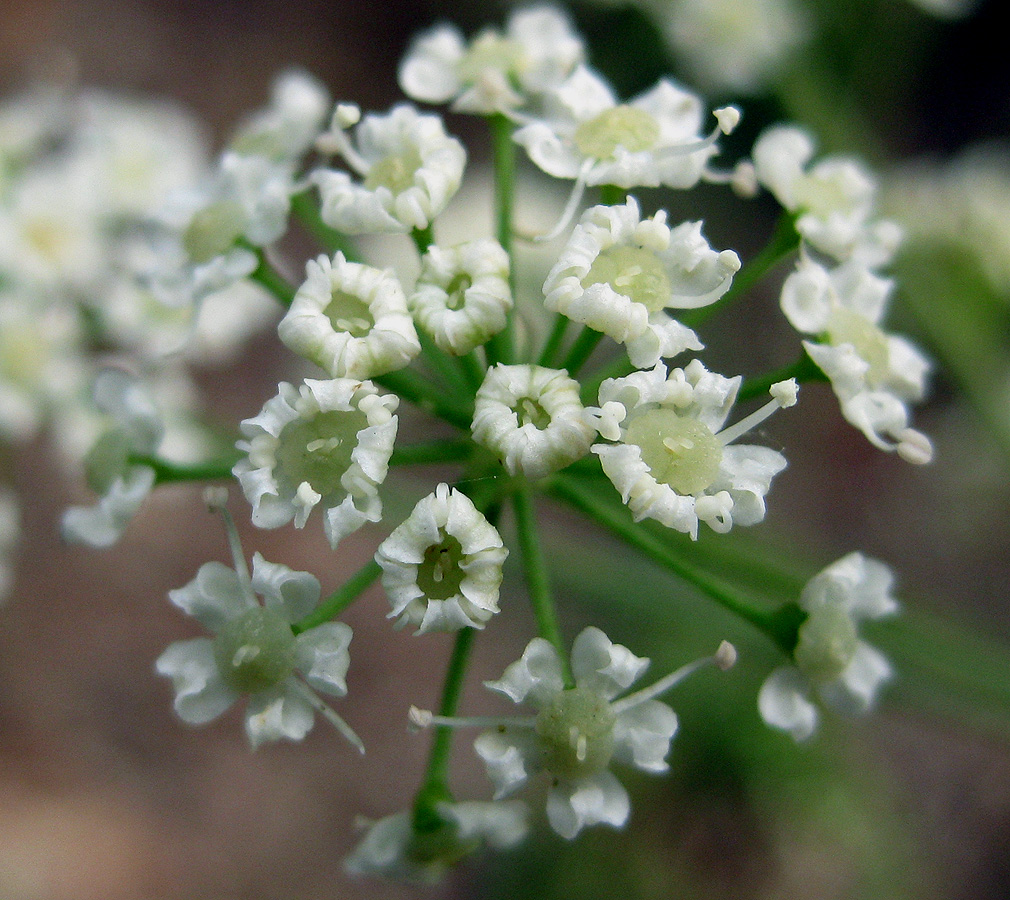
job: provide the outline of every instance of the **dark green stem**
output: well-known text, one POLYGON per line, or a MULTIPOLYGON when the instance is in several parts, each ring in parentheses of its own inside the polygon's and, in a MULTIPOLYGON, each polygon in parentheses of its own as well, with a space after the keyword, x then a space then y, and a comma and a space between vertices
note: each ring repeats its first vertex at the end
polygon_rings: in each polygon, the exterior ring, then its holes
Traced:
POLYGON ((257 267, 248 278, 258 283, 274 296, 285 308, 290 307, 297 289, 282 275, 274 268, 267 258, 264 249, 259 247, 251 247, 257 258, 258 262, 257 267))
POLYGON ((574 681, 570 669, 567 650, 562 638, 551 591, 545 555, 539 537, 531 488, 524 484, 513 496, 517 531, 530 598, 539 635, 550 643, 555 649, 561 662, 563 676, 567 687, 574 687, 574 681))
POLYGON ((432 441, 418 444, 395 447, 390 460, 390 466, 426 464, 463 461, 469 457, 473 450, 472 440, 468 437, 451 440, 432 441))
POLYGON ((230 478, 232 474, 232 468, 241 457, 237 453, 232 456, 222 459, 193 464, 183 464, 175 463, 153 456, 134 454, 129 455, 129 464, 148 466, 154 470, 157 485, 172 483, 216 480, 230 478))
POLYGON ((381 567, 372 559, 353 575, 310 614, 292 626, 293 633, 298 634, 329 621, 336 617, 354 602, 381 574, 381 567))
POLYGON ((565 316, 557 314, 552 330, 539 357, 538 364, 545 367, 553 367, 555 357, 563 341, 570 320, 565 316))
POLYGON ((802 356, 793 363, 765 375, 755 377, 744 381, 738 393, 737 401, 742 402, 758 396, 767 393, 773 384, 792 378, 796 379, 799 384, 814 381, 827 381, 828 377, 804 351, 802 356))
POLYGON ((361 257, 350 243, 347 236, 328 225, 321 218, 319 208, 313 198, 311 189, 307 189, 292 198, 292 211, 305 230, 324 248, 332 255, 340 251, 348 261, 359 262, 361 257))
POLYGON ((421 229, 416 228, 412 230, 411 235, 420 256, 424 256, 430 246, 434 243, 433 227, 431 223, 426 227, 421 229))
POLYGON ((372 380, 389 391, 459 428, 469 429, 472 422, 472 411, 446 402, 444 394, 438 387, 423 380, 419 373, 401 370, 376 377, 372 380))
POLYGON ((580 368, 586 361, 603 338, 603 333, 585 326, 569 350, 567 355, 560 368, 566 369, 571 377, 575 378, 580 368))
MULTIPOLYGON (((512 137, 514 124, 502 114, 494 114, 488 120, 492 137, 492 148, 495 189, 495 232, 498 240, 510 259, 509 279, 513 295, 515 286, 515 277, 512 252, 514 195, 515 181, 515 147, 512 137)), ((497 362, 511 363, 514 355, 513 314, 509 315, 505 329, 489 340, 486 346, 489 366, 497 362)))

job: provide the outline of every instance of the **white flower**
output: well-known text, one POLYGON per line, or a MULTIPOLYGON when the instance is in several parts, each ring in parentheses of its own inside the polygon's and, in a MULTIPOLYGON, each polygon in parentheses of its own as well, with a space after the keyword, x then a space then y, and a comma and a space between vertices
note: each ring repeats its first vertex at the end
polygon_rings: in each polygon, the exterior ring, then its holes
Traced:
POLYGON ((772 192, 785 209, 797 214, 796 227, 798 233, 816 249, 840 261, 855 259, 874 269, 890 261, 901 240, 901 230, 896 223, 874 218, 877 188, 876 181, 857 161, 846 157, 828 157, 810 165, 815 149, 814 140, 801 128, 789 126, 774 126, 764 131, 753 147, 753 160, 758 181, 772 192))
POLYGON ((541 637, 532 639, 520 660, 508 667, 500 680, 484 684, 517 703, 529 702, 537 708, 536 720, 528 722, 511 720, 478 736, 474 749, 485 762, 498 799, 515 791, 538 771, 546 771, 552 780, 547 799, 547 815, 553 829, 564 838, 573 839, 584 826, 603 823, 620 828, 628 818, 630 806, 627 792, 609 769, 612 759, 652 773, 666 772, 670 743, 677 729, 677 716, 667 704, 652 698, 684 677, 682 671, 635 695, 617 700, 645 671, 649 660, 634 656, 625 646, 613 644, 601 630, 589 626, 574 641, 571 662, 576 687, 565 689, 561 663, 554 647, 541 637))
POLYGON ((217 562, 205 563, 190 584, 169 593, 171 602, 200 621, 214 636, 172 643, 155 663, 159 674, 171 677, 176 693, 175 710, 188 724, 201 725, 219 716, 243 695, 248 695, 244 729, 254 749, 265 741, 302 739, 313 726, 314 710, 323 714, 361 750, 361 744, 342 720, 312 692, 311 688, 338 697, 345 696, 351 627, 330 621, 296 635, 290 627, 312 611, 320 598, 320 584, 312 575, 268 562, 258 553, 254 555, 251 580, 242 561, 240 572, 217 562))
POLYGON ((502 580, 502 565, 508 553, 497 530, 462 492, 440 483, 434 492, 419 501, 407 519, 378 547, 375 558, 383 570, 382 582, 393 607, 388 617, 397 619, 397 626, 416 625, 420 634, 432 631, 455 631, 464 627, 482 628, 498 609, 499 586, 502 580))
POLYGON ((324 127, 332 102, 330 95, 322 84, 306 72, 296 69, 288 69, 275 78, 272 86, 270 103, 266 108, 255 113, 244 123, 230 143, 230 149, 243 155, 263 156, 277 161, 288 160, 295 161, 310 148, 324 127))
POLYGON ((716 153, 715 140, 719 134, 731 131, 740 116, 732 107, 717 111, 718 127, 707 139, 698 134, 702 124, 702 108, 700 100, 668 79, 661 79, 654 88, 625 104, 620 104, 605 81, 582 65, 551 96, 551 112, 546 119, 531 122, 517 131, 513 138, 525 148, 533 162, 551 176, 577 180, 584 185, 615 185, 626 189, 641 186, 691 188, 704 176, 708 160, 716 153))
POLYGON ((397 396, 379 394, 371 382, 340 378, 328 381, 306 379, 299 389, 284 382, 258 415, 240 423, 245 439, 236 446, 247 454, 233 469, 252 508, 252 522, 262 528, 277 528, 293 520, 297 528, 303 527, 311 511, 318 505, 324 513, 324 529, 332 547, 366 522, 378 522, 382 514, 377 489, 386 476, 397 428, 397 396))
POLYGON ((403 233, 428 227, 459 189, 467 154, 462 144, 446 134, 441 119, 433 114, 422 115, 409 105, 398 105, 385 115, 368 114, 357 126, 353 145, 344 132, 345 124, 354 118, 345 107, 338 106, 331 129, 319 138, 317 145, 323 152, 338 152, 363 180, 357 184, 348 173, 322 168, 311 172, 311 179, 320 188, 322 220, 335 229, 349 234, 372 233, 403 233))
POLYGON ((453 109, 469 113, 488 114, 498 112, 508 114, 558 84, 583 59, 585 51, 581 39, 573 31, 567 18, 558 9, 548 6, 535 6, 515 11, 510 17, 504 33, 486 28, 467 45, 457 28, 447 24, 436 26, 415 39, 400 65, 399 82, 405 93, 415 100, 437 104, 453 100, 453 109))
POLYGON ((666 310, 699 308, 714 302, 727 291, 741 262, 733 250, 713 251, 701 233, 701 222, 686 222, 670 230, 664 210, 642 221, 637 201, 631 197, 621 206, 595 206, 584 213, 544 284, 545 306, 625 344, 632 364, 639 368, 654 366, 662 357, 671 357, 687 349, 698 350, 703 347, 694 332, 670 316, 666 310))
POLYGON ((14 578, 13 565, 13 560, 20 536, 20 522, 19 507, 16 495, 5 487, 0 486, 0 605, 6 600, 10 593, 14 578))
POLYGON ((421 832, 415 829, 412 812, 400 812, 372 823, 361 840, 344 862, 345 871, 354 876, 376 876, 415 883, 432 884, 438 881, 452 865, 479 848, 483 842, 496 849, 507 849, 521 843, 528 830, 528 809, 522 802, 487 802, 440 802, 435 808, 442 821, 433 831, 421 832))
POLYGON ((61 531, 65 540, 98 548, 108 547, 118 541, 128 524, 147 498, 155 483, 155 471, 151 466, 130 461, 132 456, 151 456, 159 448, 164 432, 161 417, 144 387, 132 376, 118 369, 105 369, 97 376, 95 384, 95 405, 114 420, 114 426, 102 436, 89 454, 86 462, 89 484, 102 495, 98 505, 91 507, 70 507, 63 515, 61 531))
POLYGON ((809 356, 829 377, 846 419, 862 431, 873 444, 883 450, 896 450, 906 461, 922 464, 930 461, 933 449, 927 437, 909 426, 908 403, 922 398, 930 362, 905 338, 887 334, 879 327, 893 282, 879 277, 854 261, 829 270, 803 256, 792 274, 784 282, 781 297, 781 308, 793 326, 800 332, 818 337, 802 342, 809 356))
POLYGON ((476 395, 472 434, 474 441, 495 453, 511 476, 521 473, 530 479, 542 478, 586 455, 595 434, 579 397, 579 385, 563 371, 531 365, 510 365, 498 364, 487 371, 485 378, 476 395))
POLYGON ((775 669, 761 687, 758 698, 759 712, 768 725, 789 732, 796 741, 806 739, 816 730, 819 711, 809 695, 814 691, 833 708, 850 715, 865 714, 872 708, 879 688, 893 674, 885 655, 858 638, 858 624, 864 618, 875 619, 897 613, 898 605, 892 594, 893 575, 887 565, 854 552, 831 564, 807 583, 798 602, 808 616, 799 628, 798 641, 793 656, 795 665, 775 669))
POLYGON ((290 307, 278 327, 279 336, 286 346, 325 369, 331 376, 365 379, 403 368, 420 352, 420 346, 402 287, 394 272, 348 261, 339 251, 331 260, 324 255, 306 263, 306 280, 297 291, 290 307))
POLYGON ((421 259, 421 271, 413 291, 408 300, 408 307, 419 325, 444 352, 459 356, 465 355, 503 329, 513 303, 509 280, 509 257, 498 242, 490 239, 478 239, 448 249, 432 244, 421 259))
POLYGON ((649 517, 696 539, 700 520, 719 533, 726 532, 735 524, 754 525, 765 517, 765 496, 775 475, 786 467, 786 459, 776 451, 756 445, 740 445, 733 442, 779 408, 794 405, 796 398, 795 382, 781 382, 772 388, 773 401, 731 427, 723 427, 735 400, 742 377, 727 378, 709 371, 696 359, 685 368, 668 371, 661 363, 651 370, 603 382, 599 391, 600 407, 589 409, 602 436, 613 443, 597 443, 591 448, 637 521, 649 517))

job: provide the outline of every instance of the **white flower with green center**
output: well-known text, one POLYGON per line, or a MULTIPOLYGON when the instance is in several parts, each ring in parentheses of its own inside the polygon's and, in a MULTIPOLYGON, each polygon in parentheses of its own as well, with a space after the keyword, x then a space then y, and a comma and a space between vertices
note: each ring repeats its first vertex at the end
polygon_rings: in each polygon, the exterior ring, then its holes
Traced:
POLYGON ((6 600, 10 593, 14 578, 14 568, 13 561, 21 531, 19 507, 16 495, 5 487, 0 486, 0 605, 6 600))
POLYGON ((504 329, 513 301, 509 281, 509 257, 498 242, 490 239, 479 239, 448 248, 431 245, 422 258, 420 274, 408 302, 408 307, 418 324, 443 352, 458 356, 465 355, 504 329))
POLYGON ((109 547, 117 542, 150 493, 155 483, 155 470, 149 465, 132 461, 132 457, 152 456, 161 443, 164 432, 161 416, 143 385, 135 378, 120 370, 106 368, 96 377, 94 394, 96 407, 112 419, 112 427, 103 434, 89 453, 85 463, 89 485, 102 497, 94 507, 71 507, 64 512, 60 531, 67 541, 97 548, 109 547))
POLYGON ((290 307, 278 327, 279 337, 292 351, 316 363, 334 377, 365 379, 403 368, 420 352, 420 345, 401 284, 393 272, 358 263, 348 262, 339 251, 331 260, 324 255, 306 263, 306 280, 297 291, 290 307))
POLYGON ((765 518, 765 496, 775 475, 787 466, 781 453, 761 446, 735 444, 736 440, 780 408, 796 403, 796 382, 780 382, 772 387, 773 401, 730 427, 724 427, 742 380, 740 376, 729 378, 707 371, 697 359, 684 368, 668 371, 661 363, 651 370, 603 382, 599 392, 600 407, 589 409, 601 436, 616 443, 597 443, 591 448, 637 522, 648 517, 697 539, 700 521, 722 534, 735 525, 754 525, 765 518))
POLYGON ((466 495, 442 482, 434 492, 419 501, 407 519, 378 547, 375 558, 382 569, 382 582, 393 608, 388 617, 397 619, 397 626, 416 625, 418 634, 434 631, 455 631, 464 627, 482 628, 498 610, 498 599, 504 561, 508 554, 500 535, 466 495))
POLYGON ((356 106, 338 105, 331 128, 318 139, 317 147, 325 153, 339 153, 362 181, 357 183, 349 173, 325 168, 314 169, 310 177, 320 191, 322 220, 334 228, 348 234, 373 233, 404 233, 427 228, 435 217, 442 212, 460 187, 467 153, 460 142, 446 134, 441 118, 432 114, 422 115, 409 105, 400 105, 383 115, 369 114, 356 126, 353 143, 344 130, 360 116, 356 106))
POLYGON ((582 65, 550 95, 550 115, 521 127, 513 138, 526 149, 532 161, 547 174, 560 178, 576 179, 575 202, 585 185, 614 185, 628 189, 641 186, 691 188, 705 175, 708 161, 717 152, 716 141, 720 135, 731 132, 740 116, 732 106, 715 111, 718 125, 708 137, 701 137, 702 107, 700 100, 668 79, 661 79, 654 88, 622 105, 604 80, 582 65))
POLYGON ((578 383, 563 371, 532 365, 512 365, 498 364, 487 371, 484 381, 476 394, 472 434, 474 441, 496 454, 510 475, 521 474, 530 479, 540 479, 587 455, 596 433, 580 400, 578 383))
POLYGON ((893 674, 885 655, 858 637, 859 622, 864 619, 876 619, 895 614, 899 607, 892 594, 893 574, 885 564, 854 552, 831 564, 807 583, 798 602, 808 616, 800 627, 792 665, 775 669, 761 687, 758 698, 759 712, 768 725, 789 732, 796 741, 803 740, 814 734, 819 718, 818 708, 810 696, 815 693, 832 707, 848 715, 860 715, 872 710, 879 689, 893 674))
POLYGON ((380 394, 371 382, 340 378, 328 381, 306 379, 298 389, 284 382, 258 415, 240 423, 245 440, 237 442, 238 449, 247 454, 233 469, 252 508, 252 522, 260 528, 278 528, 293 520, 300 529, 316 506, 323 512, 325 533, 332 547, 367 522, 379 522, 382 509, 377 487, 385 480, 396 434, 398 397, 380 394))
POLYGON ((413 811, 403 811, 371 823, 361 840, 344 862, 344 870, 353 876, 377 876, 393 880, 422 884, 435 884, 457 863, 478 850, 484 843, 495 849, 504 850, 516 846, 524 839, 528 831, 528 808, 521 802, 446 801, 436 805, 436 813, 442 822, 432 829, 421 832, 414 827, 413 811))
POLYGON ((176 713, 187 723, 200 726, 218 717, 241 697, 246 695, 245 731, 253 748, 278 739, 301 740, 313 726, 315 711, 325 716, 361 753, 365 750, 353 730, 315 694, 316 690, 335 697, 345 696, 351 628, 343 623, 327 622, 295 635, 291 626, 313 611, 320 597, 320 583, 310 574, 266 561, 255 553, 251 578, 234 534, 232 541, 235 569, 214 561, 202 565, 192 583, 169 593, 171 602, 205 626, 214 635, 172 643, 156 661, 156 671, 173 680, 176 713))
POLYGON ((568 20, 558 9, 548 6, 535 6, 515 11, 510 17, 504 33, 487 28, 468 43, 454 26, 445 23, 417 36, 399 67, 399 82, 404 92, 414 100, 437 104, 453 101, 453 109, 475 114, 510 113, 523 107, 563 80, 584 59, 585 51, 581 38, 573 31, 568 20))
POLYGON ((538 711, 535 717, 498 718, 444 718, 412 707, 411 720, 415 725, 490 726, 475 742, 475 750, 484 761, 498 800, 513 792, 539 771, 547 772, 551 783, 547 799, 547 815, 553 829, 561 836, 572 840, 583 827, 601 823, 620 828, 628 818, 630 806, 627 792, 608 768, 613 760, 648 772, 661 773, 669 769, 665 758, 677 727, 677 716, 668 705, 656 699, 702 665, 713 662, 725 670, 734 664, 735 650, 724 642, 715 656, 690 663, 644 689, 618 699, 645 671, 649 660, 634 656, 626 647, 612 643, 602 631, 591 626, 580 633, 572 646, 571 665, 575 685, 566 689, 561 662, 555 648, 542 637, 532 639, 520 659, 507 668, 501 679, 484 685, 517 703, 530 702, 538 711))
POLYGON ((756 176, 759 182, 772 192, 785 209, 797 214, 796 228, 801 237, 816 249, 840 261, 855 259, 875 269, 889 262, 901 241, 901 229, 896 223, 875 218, 877 185, 875 179, 855 160, 845 157, 828 157, 811 164, 815 149, 814 140, 801 128, 789 126, 775 126, 764 131, 755 144, 752 152, 756 176))
POLYGON ((911 463, 924 464, 932 459, 932 445, 926 436, 910 427, 908 403, 922 399, 930 362, 907 339, 886 333, 878 326, 884 315, 893 281, 881 278, 853 260, 829 271, 804 255, 784 284, 780 300, 783 311, 796 330, 817 338, 802 342, 809 357, 828 375, 846 420, 861 430, 876 447, 895 452, 911 463))
POLYGON ((687 349, 698 350, 703 347, 694 332, 670 316, 668 310, 701 308, 715 301, 728 290, 741 262, 732 250, 714 251, 701 234, 701 222, 686 222, 672 229, 666 223, 665 210, 643 220, 636 200, 630 196, 622 206, 595 206, 584 213, 544 284, 545 306, 625 344, 632 364, 639 368, 652 367, 662 358, 673 356, 687 349))

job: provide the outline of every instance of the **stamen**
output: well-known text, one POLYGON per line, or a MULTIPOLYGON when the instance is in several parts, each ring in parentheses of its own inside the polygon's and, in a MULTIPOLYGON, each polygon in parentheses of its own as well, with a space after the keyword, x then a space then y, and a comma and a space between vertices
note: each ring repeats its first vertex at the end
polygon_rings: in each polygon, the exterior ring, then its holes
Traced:
POLYGON ((586 188, 586 180, 594 162, 592 159, 586 159, 583 164, 574 183, 572 190, 565 207, 557 224, 547 233, 533 236, 532 240, 539 243, 552 240, 560 235, 565 230, 572 220, 580 204, 586 188))
POLYGON ((736 662, 736 651, 732 644, 723 640, 715 654, 689 663, 649 686, 610 704, 611 711, 616 715, 663 694, 697 670, 712 663, 725 672, 736 662))
POLYGON ((912 428, 906 428, 894 436, 898 438, 896 450, 899 456, 906 461, 914 464, 921 465, 929 463, 933 456, 933 447, 928 437, 912 428))
POLYGON ((360 118, 360 111, 354 104, 340 104, 333 114, 330 130, 316 138, 315 147, 319 152, 332 155, 338 154, 362 177, 366 177, 371 168, 370 164, 356 151, 347 135, 346 130, 356 124, 360 118))
POLYGON ((780 408, 786 408, 795 404, 798 388, 794 378, 786 381, 776 383, 769 389, 773 399, 759 409, 744 418, 733 425, 717 433, 716 437, 724 447, 760 424, 780 408))
POLYGON ((739 111, 734 107, 724 107, 714 111, 713 114, 717 120, 717 125, 706 138, 689 143, 663 148, 654 155, 658 158, 673 156, 688 155, 701 151, 715 144, 718 139, 724 135, 728 135, 736 126, 740 118, 739 111))
POLYGON ((434 714, 429 710, 424 710, 412 705, 408 712, 409 730, 422 730, 433 726, 454 727, 475 727, 484 728, 517 727, 531 728, 535 726, 536 719, 532 717, 492 717, 488 716, 466 717, 448 717, 434 714))
POLYGON ((220 486, 212 486, 205 489, 203 493, 203 499, 211 511, 220 514, 223 520, 235 571, 245 594, 254 604, 258 605, 252 587, 250 574, 245 558, 236 526, 226 506, 228 495, 227 489, 220 486))
POLYGON ((363 755, 365 754, 364 744, 343 718, 338 715, 331 707, 320 699, 311 689, 295 678, 290 678, 286 684, 292 685, 302 698, 309 702, 317 712, 321 715, 346 739, 363 755))

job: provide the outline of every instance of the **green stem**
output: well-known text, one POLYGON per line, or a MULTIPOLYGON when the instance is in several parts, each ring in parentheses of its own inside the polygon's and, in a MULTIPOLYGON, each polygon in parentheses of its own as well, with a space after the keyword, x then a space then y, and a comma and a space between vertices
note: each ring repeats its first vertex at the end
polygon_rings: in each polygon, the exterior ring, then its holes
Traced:
MULTIPOLYGON (((495 183, 495 230, 497 239, 510 259, 509 281, 514 296, 515 276, 512 253, 513 219, 515 180, 515 147, 512 137, 514 126, 512 122, 500 113, 489 117, 488 122, 491 130, 494 179, 495 183)), ((490 339, 486 345, 489 365, 499 362, 512 363, 514 354, 513 313, 509 315, 505 329, 490 339)))
POLYGON ((517 490, 513 496, 517 531, 528 588, 539 635, 553 645, 561 662, 566 687, 574 687, 574 681, 570 669, 567 651, 562 638, 550 586, 546 560, 539 537, 531 488, 526 484, 517 490))
POLYGON ((582 381, 582 385, 580 389, 580 395, 584 404, 589 405, 595 405, 598 400, 600 387, 604 381, 610 378, 624 377, 636 371, 635 367, 631 364, 626 355, 620 355, 609 363, 594 372, 582 381))
POLYGON ((336 617, 354 602, 381 574, 381 567, 372 559, 353 575, 310 614, 292 626, 293 633, 298 634, 329 621, 336 617))
POLYGON ((257 268, 250 274, 249 278, 258 283, 274 296, 285 308, 290 307, 297 289, 282 275, 277 271, 269 261, 263 248, 257 247, 251 247, 257 258, 258 262, 257 268))
POLYGON ((465 402, 469 402, 472 392, 468 372, 459 359, 448 355, 438 348, 432 339, 422 330, 418 328, 417 332, 424 360, 429 364, 431 368, 445 383, 455 395, 466 398, 465 402))
POLYGON ((752 258, 737 272, 729 289, 719 300, 703 308, 685 311, 678 319, 690 327, 694 327, 710 317, 713 313, 730 305, 746 293, 758 282, 780 261, 799 246, 800 240, 795 227, 795 217, 784 210, 778 221, 769 243, 752 258))
POLYGON ((554 324, 538 360, 538 364, 544 367, 552 367, 556 355, 563 341, 570 320, 564 315, 556 314, 554 324))
POLYGON ((754 606, 729 585, 686 560, 661 540, 632 521, 627 507, 603 503, 593 490, 588 489, 576 479, 560 473, 551 483, 550 490, 556 497, 570 504, 629 544, 645 554, 709 597, 727 610, 759 629, 784 650, 787 654, 791 654, 796 642, 796 632, 805 615, 794 604, 787 604, 779 610, 768 611, 754 606))
POLYGON ((566 369, 571 377, 575 378, 580 368, 586 361, 603 338, 603 333, 585 326, 569 350, 567 355, 560 368, 566 369))
POLYGON ((473 449, 473 444, 470 437, 451 440, 441 440, 403 446, 395 446, 390 461, 390 466, 428 464, 463 461, 469 457, 473 449))
POLYGON ((472 411, 446 402, 444 394, 438 387, 423 380, 418 373, 401 370, 374 377, 373 381, 404 399, 459 428, 469 429, 472 422, 472 411))
POLYGON ((193 464, 184 464, 174 463, 154 456, 131 454, 128 461, 132 464, 148 466, 154 470, 157 484, 215 480, 230 478, 232 474, 232 468, 241 457, 237 453, 230 457, 222 459, 193 464))
MULTIPOLYGON (((435 808, 438 802, 450 799, 448 787, 448 773, 452 736, 452 729, 445 726, 436 726, 424 779, 415 799, 413 824, 416 831, 423 833, 442 823, 435 808)), ((455 716, 462 689, 467 664, 476 629, 466 627, 458 631, 446 674, 439 711, 439 716, 450 717, 455 716)))
POLYGON ((308 233, 332 256, 338 251, 342 253, 348 261, 359 262, 360 256, 344 234, 329 226, 322 220, 319 207, 313 200, 311 188, 292 197, 292 212, 308 233))
POLYGON ((796 379, 799 384, 814 381, 827 381, 828 377, 804 351, 801 356, 793 363, 765 375, 747 379, 742 385, 737 396, 737 402, 742 402, 763 394, 767 393, 773 384, 792 378, 796 379))

